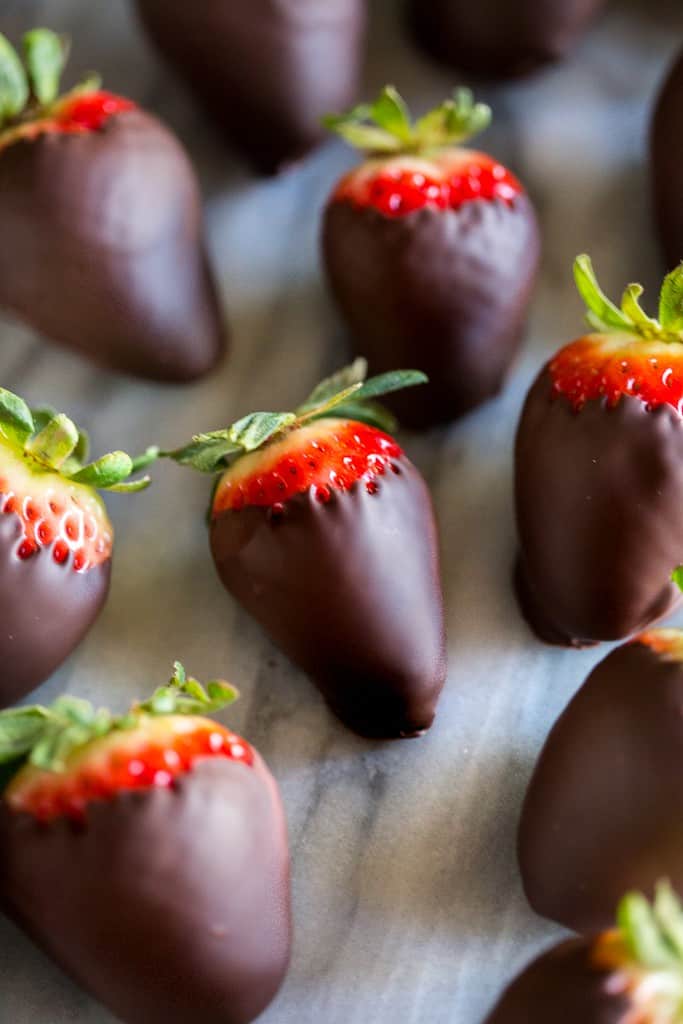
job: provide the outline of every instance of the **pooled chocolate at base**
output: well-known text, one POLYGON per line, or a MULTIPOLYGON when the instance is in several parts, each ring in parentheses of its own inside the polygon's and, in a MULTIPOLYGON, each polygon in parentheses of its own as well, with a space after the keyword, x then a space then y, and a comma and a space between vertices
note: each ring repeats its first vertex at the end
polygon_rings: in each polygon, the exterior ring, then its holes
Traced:
POLYGON ((595 966, 592 959, 593 940, 578 940, 574 939, 560 944, 539 957, 511 983, 484 1024, 626 1024, 631 1008, 628 998, 609 989, 610 973, 595 966))
POLYGON ((229 139, 235 142, 259 169, 271 173, 302 156, 323 138, 322 115, 348 108, 356 101, 362 64, 367 0, 251 0, 247 3, 222 0, 196 0, 192 4, 165 0, 136 0, 140 17, 152 41, 202 102, 229 139))
POLYGON ((650 411, 640 399, 623 395, 612 409, 602 401, 591 400, 577 413, 563 396, 554 397, 548 368, 543 370, 528 394, 517 432, 515 459, 515 500, 520 549, 517 582, 523 612, 533 630, 545 641, 579 646, 601 641, 622 639, 641 630, 672 611, 682 598, 670 575, 683 558, 683 418, 667 404, 650 411))
POLYGON ((390 471, 376 479, 377 493, 369 493, 362 480, 345 492, 331 490, 329 503, 320 503, 312 490, 287 501, 281 518, 272 516, 267 508, 253 506, 220 514, 211 524, 211 547, 217 570, 225 586, 262 626, 285 653, 311 676, 332 709, 351 728, 365 736, 389 738, 419 734, 433 723, 437 701, 445 680, 445 639, 436 529, 430 495, 422 477, 406 458, 396 460, 399 476, 390 471))
POLYGON ((123 793, 112 802, 91 802, 83 827, 61 819, 45 826, 0 804, 0 905, 71 976, 127 1024, 250 1024, 274 998, 288 967, 291 937, 289 871, 285 820, 275 782, 258 756, 253 767, 216 758, 203 760, 171 787, 123 793))
POLYGON ((107 368, 150 379, 186 382, 213 369, 224 350, 226 329, 207 261, 202 234, 202 211, 197 181, 189 159, 176 139, 156 118, 138 110, 111 116, 101 129, 74 134, 51 133, 13 143, 0 151, 0 305, 50 338, 107 368))
POLYGON ((420 44, 439 60, 474 74, 494 78, 517 77, 533 72, 545 64, 565 57, 574 46, 593 18, 603 8, 605 0, 519 0, 514 4, 490 0, 410 0, 409 7, 409 21, 420 44))
POLYGON ((667 267, 673 270, 683 259, 683 205, 681 198, 683 187, 683 52, 673 66, 662 88, 656 105, 651 132, 651 161, 653 181, 653 196, 656 221, 667 267))
POLYGON ((537 762, 524 802, 519 831, 518 856, 525 892, 535 912, 585 934, 611 927, 616 907, 625 892, 642 891, 651 899, 657 882, 666 877, 678 892, 683 894, 683 781, 680 768, 683 761, 683 663, 662 657, 638 641, 613 650, 593 671, 553 727, 537 762))
POLYGON ((111 569, 111 559, 82 572, 74 572, 71 557, 59 565, 54 559, 51 549, 40 550, 26 560, 16 554, 22 535, 19 517, 3 513, 0 517, 0 663, 2 667, 0 678, 0 709, 17 701, 49 677, 71 653, 92 626, 107 598, 111 569))
POLYGON ((388 217, 373 208, 358 208, 346 201, 331 201, 326 210, 323 233, 323 252, 331 290, 347 326, 353 351, 368 358, 370 370, 377 374, 403 365, 422 370, 431 378, 429 384, 394 395, 387 402, 406 427, 424 428, 456 419, 499 391, 518 348, 537 271, 540 247, 537 221, 529 198, 521 194, 510 207, 500 200, 468 202, 457 211, 426 207, 401 217, 388 217))

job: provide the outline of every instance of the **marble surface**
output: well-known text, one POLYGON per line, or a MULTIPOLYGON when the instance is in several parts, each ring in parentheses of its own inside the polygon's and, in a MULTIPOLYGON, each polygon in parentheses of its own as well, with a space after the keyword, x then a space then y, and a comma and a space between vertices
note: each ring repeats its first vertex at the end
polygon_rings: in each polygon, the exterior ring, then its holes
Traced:
MULTIPOLYGON (((653 301, 659 270, 649 213, 645 145, 648 114, 658 82, 683 35, 683 13, 677 0, 616 0, 570 61, 519 84, 480 89, 498 114, 483 143, 522 175, 540 209, 545 239, 543 270, 529 325, 528 342, 504 395, 448 432, 405 440, 432 485, 441 523, 450 659, 448 682, 433 731, 421 740, 383 745, 357 740, 332 718, 307 680, 291 667, 226 595, 213 575, 202 519, 207 482, 172 465, 159 467, 151 492, 110 502, 118 536, 111 600, 86 642, 37 695, 42 701, 68 690, 120 708, 164 679, 175 657, 201 677, 223 673, 243 691, 228 720, 260 748, 281 783, 292 836, 296 937, 292 972, 263 1024, 477 1024, 512 974, 559 932, 533 915, 525 904, 515 863, 514 842, 519 806, 534 759, 554 718, 604 650, 560 652, 538 645, 519 618, 509 583, 515 545, 511 506, 511 446, 518 412, 529 381, 546 354, 580 328, 581 310, 571 284, 570 263, 577 251, 589 250, 610 293, 632 279, 643 280, 653 301)), ((137 449, 147 442, 179 443, 195 430, 217 427, 256 407, 286 407, 344 358, 343 336, 320 279, 316 246, 320 209, 331 183, 353 160, 341 144, 332 143, 278 181, 253 180, 215 137, 210 127, 148 50, 123 0, 2 0, 0 29, 12 35, 41 22, 72 33, 74 70, 100 68, 109 87, 126 92, 166 118, 192 149, 205 191, 210 245, 234 333, 233 356, 212 379, 188 389, 155 387, 99 373, 7 320, 0 321, 0 381, 35 402, 49 401, 77 417, 92 433, 96 450, 137 449)), ((0 918, 0 1024, 104 1024, 112 1019, 45 959, 19 931, 0 918)), ((419 109, 437 100, 458 80, 418 55, 400 32, 393 0, 375 0, 366 92, 393 79, 419 109)))

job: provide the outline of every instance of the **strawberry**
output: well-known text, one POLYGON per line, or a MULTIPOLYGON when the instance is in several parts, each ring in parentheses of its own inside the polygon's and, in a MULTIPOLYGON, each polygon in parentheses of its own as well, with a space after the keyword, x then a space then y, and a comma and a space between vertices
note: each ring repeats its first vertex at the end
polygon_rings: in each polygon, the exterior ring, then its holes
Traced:
POLYGON ((294 0, 252 0, 248 3, 217 3, 213 0, 197 0, 191 6, 159 0, 136 0, 140 18, 154 44, 191 89, 229 139, 262 171, 273 172, 302 156, 322 139, 321 116, 328 110, 353 102, 359 82, 366 17, 366 0, 294 0))
POLYGON ((0 35, 0 225, 4 242, 0 254, 0 305, 49 337, 114 370, 160 380, 189 380, 212 369, 222 351, 224 328, 204 250, 199 191, 190 162, 173 134, 127 99, 102 91, 95 77, 59 97, 59 79, 66 57, 65 42, 47 29, 37 29, 24 36, 23 62, 7 40, 0 35))
POLYGON ((97 617, 107 597, 113 544, 113 529, 97 490, 136 491, 148 486, 148 476, 130 482, 126 478, 156 457, 154 448, 135 461, 123 452, 113 452, 85 466, 89 440, 66 416, 47 409, 30 410, 20 397, 0 388, 0 638, 0 655, 4 668, 0 688, 0 708, 16 700, 48 677, 79 643, 97 617))
POLYGON ((397 398, 393 405, 403 422, 416 428, 451 421, 498 392, 518 346, 538 265, 539 239, 534 210, 519 181, 501 164, 484 153, 464 148, 459 144, 488 125, 491 112, 465 89, 412 125, 407 108, 396 90, 387 86, 373 105, 357 107, 346 115, 327 118, 327 127, 366 153, 367 159, 338 182, 326 206, 322 238, 324 260, 331 290, 356 348, 367 353, 372 370, 386 371, 398 361, 418 366, 430 376, 429 386, 397 398))
POLYGON ((416 38, 425 49, 439 60, 465 71, 494 78, 516 77, 534 72, 545 64, 564 58, 575 45, 592 20, 605 5, 605 0, 521 0, 513 5, 501 4, 496 0, 482 0, 475 4, 468 0, 409 0, 409 19, 416 38))
POLYGON ((669 268, 675 267, 683 258, 683 214, 681 210, 680 197, 683 180, 681 169, 683 165, 683 143, 681 133, 681 105, 683 101, 683 50, 681 50, 671 67, 662 86, 655 106, 650 133, 650 155, 654 212, 664 259, 669 268))
POLYGON ((289 863, 285 822, 277 785, 258 754, 246 741, 205 716, 231 702, 237 693, 224 682, 209 683, 206 690, 177 663, 170 683, 120 717, 65 696, 50 707, 26 707, 0 713, 0 905, 62 968, 127 1024, 217 1024, 248 1024, 269 1004, 286 974, 290 951, 289 863))
POLYGON ((678 1024, 683 997, 683 907, 667 882, 660 882, 652 904, 639 892, 629 893, 619 902, 616 927, 583 939, 566 940, 540 956, 511 983, 493 1011, 486 1019, 485 1024, 598 1024, 678 1024))
POLYGON ((518 429, 516 447, 516 506, 520 548, 517 583, 522 610, 537 635, 549 642, 577 645, 627 637, 669 612, 680 598, 671 580, 671 573, 683 559, 683 530, 679 513, 683 489, 683 266, 666 277, 661 291, 658 321, 647 316, 638 302, 643 289, 637 284, 628 285, 619 309, 600 291, 588 256, 580 256, 575 263, 576 284, 588 308, 591 333, 570 343, 548 361, 528 394, 518 429))
POLYGON ((423 479, 390 434, 396 423, 374 400, 378 396, 425 380, 421 373, 397 371, 365 381, 366 364, 361 359, 320 384, 296 412, 251 414, 227 429, 196 436, 188 446, 166 454, 179 462, 218 475, 210 512, 210 546, 222 583, 268 632, 276 643, 314 679, 334 713, 362 735, 388 737, 415 735, 430 727, 445 674, 443 618, 436 531, 430 495, 423 479))
POLYGON ((592 672, 553 727, 538 760, 526 794, 519 829, 518 854, 524 889, 534 911, 584 934, 607 926, 619 894, 633 887, 652 893, 659 877, 668 877, 679 893, 683 893, 683 786, 679 769, 683 752, 683 633, 678 630, 651 630, 611 652, 592 672))

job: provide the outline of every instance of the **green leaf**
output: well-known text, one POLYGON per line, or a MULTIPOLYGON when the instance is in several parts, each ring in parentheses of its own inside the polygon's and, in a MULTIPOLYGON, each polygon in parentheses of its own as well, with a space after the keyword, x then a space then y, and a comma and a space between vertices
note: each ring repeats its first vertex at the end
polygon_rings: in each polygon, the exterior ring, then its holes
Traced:
POLYGON ((339 370, 319 383, 314 389, 304 403, 299 406, 297 412, 301 413, 324 404, 328 399, 351 386, 363 382, 367 375, 367 361, 360 356, 351 364, 339 370))
POLYGON ((654 914, 658 924, 678 958, 683 962, 683 910, 681 902, 669 881, 660 881, 656 887, 654 905, 654 914))
POLYGON ((236 422, 229 429, 229 437, 234 444, 238 445, 246 452, 250 452, 259 448, 276 434, 281 432, 296 422, 296 414, 289 412, 258 412, 249 414, 236 422))
POLYGON ((0 711, 0 764, 5 764, 26 756, 43 735, 50 717, 47 709, 38 706, 0 711))
POLYGON ((666 331, 678 333, 683 331, 683 262, 678 267, 665 277, 660 294, 659 311, 659 320, 662 326, 666 331))
POLYGON ((225 681, 215 680, 208 683, 206 689, 194 677, 186 677, 185 670, 179 662, 174 662, 174 674, 167 686, 158 688, 150 699, 138 705, 137 710, 153 715, 176 714, 205 714, 221 710, 236 700, 239 695, 237 690, 225 681))
POLYGON ((85 466, 69 478, 74 482, 97 488, 106 489, 120 483, 130 476, 133 468, 133 463, 129 455, 121 451, 117 451, 107 454, 85 466))
POLYGON ((395 87, 388 85, 382 91, 372 107, 371 117, 379 127, 397 138, 404 143, 410 144, 413 140, 413 133, 408 108, 395 87))
POLYGON ((641 893, 631 893, 624 897, 619 907, 617 917, 618 925, 628 949, 637 963, 647 968, 656 970, 670 968, 676 964, 676 956, 659 927, 653 911, 647 899, 641 893))
POLYGON ((171 682, 175 683, 176 685, 181 686, 186 683, 187 678, 184 666, 178 660, 173 663, 174 673, 171 682))
POLYGON ((597 330, 611 329, 633 333, 634 323, 618 309, 604 294, 600 288, 589 256, 584 254, 577 257, 574 264, 574 276, 577 288, 586 305, 590 324, 597 330))
POLYGON ((241 447, 230 440, 227 429, 213 434, 196 435, 188 445, 173 451, 162 451, 159 455, 172 459, 182 465, 189 465, 201 472, 214 473, 225 465, 225 461, 229 456, 242 452, 241 447))
POLYGON ((9 440, 17 444, 22 448, 33 433, 35 428, 33 416, 27 404, 19 397, 6 389, 0 388, 0 434, 9 440))
POLYGON ((356 124, 349 122, 340 122, 334 129, 335 133, 356 149, 369 153, 382 154, 400 153, 403 148, 400 140, 395 136, 379 128, 369 125, 356 124))
POLYGON ((623 294, 621 305, 622 312, 638 329, 643 336, 657 336, 660 332, 660 325, 658 321, 651 318, 645 313, 640 304, 639 300, 643 292, 643 287, 639 284, 634 283, 628 285, 623 294))
POLYGON ((58 95, 60 78, 67 59, 68 47, 60 36, 48 29, 38 28, 25 34, 23 38, 24 57, 30 83, 33 94, 41 105, 51 104, 58 95))
POLYGON ((392 393, 405 388, 420 385, 428 382, 428 377, 423 372, 415 370, 395 370, 367 379, 353 397, 355 401, 375 398, 385 394, 392 393))
POLYGON ((0 33, 0 125, 22 113, 28 101, 29 95, 29 86, 25 70, 17 53, 5 36, 0 33))
POLYGON ((79 433, 73 422, 64 414, 60 413, 56 415, 26 444, 25 449, 28 454, 46 466, 53 469, 59 469, 65 461, 73 452, 79 442, 79 433))
POLYGON ((152 482, 150 476, 146 475, 138 479, 121 482, 116 484, 110 485, 105 488, 108 492, 117 493, 138 493, 148 488, 152 482))
POLYGON ((362 387, 362 383, 358 382, 331 396, 322 403, 303 412, 299 411, 298 419, 300 423, 323 416, 328 414, 338 406, 357 395, 362 387))
POLYGON ((682 592, 683 590, 683 565, 680 565, 674 569, 671 575, 671 581, 677 585, 682 592))
POLYGON ((335 416, 364 423, 377 428, 389 434, 394 434, 399 426, 396 417, 380 404, 368 400, 357 403, 352 401, 344 403, 334 409, 335 416))
POLYGON ((38 432, 44 428, 57 414, 57 410, 49 406, 31 407, 31 412, 34 423, 34 427, 32 432, 38 432))
POLYGON ((482 103, 475 103, 471 90, 463 88, 455 91, 452 97, 417 121, 415 128, 415 133, 422 149, 436 148, 460 143, 484 130, 490 123, 492 115, 490 107, 482 103))

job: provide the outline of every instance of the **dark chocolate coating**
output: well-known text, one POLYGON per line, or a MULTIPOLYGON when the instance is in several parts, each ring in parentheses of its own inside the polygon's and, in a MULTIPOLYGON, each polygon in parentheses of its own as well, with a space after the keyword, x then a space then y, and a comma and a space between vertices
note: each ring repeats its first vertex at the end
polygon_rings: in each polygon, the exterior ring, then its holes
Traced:
POLYGON ((655 110, 651 133, 651 155, 654 207, 655 215, 661 243, 667 266, 671 270, 683 260, 683 204, 680 199, 683 192, 683 52, 671 70, 660 93, 655 110))
POLYGON ((0 517, 0 662, 2 669, 0 676, 0 708, 14 703, 49 677, 79 644, 97 617, 107 598, 111 568, 111 559, 83 572, 74 572, 70 557, 61 565, 53 560, 51 549, 41 549, 29 559, 21 560, 16 554, 21 538, 21 527, 18 516, 3 513, 0 517))
POLYGON ((77 828, 63 819, 45 826, 0 804, 0 904, 61 967, 127 1024, 248 1024, 271 1002, 285 976, 290 956, 289 865, 285 822, 275 782, 259 758, 254 768, 222 759, 206 759, 177 781, 175 788, 122 793, 113 803, 91 803, 85 828, 77 828))
POLYGON ((627 1024, 630 1007, 627 996, 609 992, 610 974, 594 965, 592 958, 593 939, 565 941, 542 955, 512 982, 484 1024, 627 1024))
POLYGON ((366 0, 251 0, 244 2, 221 0, 136 0, 141 19, 156 46, 188 84, 230 140, 237 144, 258 168, 269 173, 302 156, 323 138, 322 115, 345 109, 357 100, 366 17, 366 0))
POLYGON ((514 4, 508 0, 428 0, 408 0, 410 21, 420 44, 437 59, 477 75, 496 78, 515 77, 533 72, 546 63, 561 59, 571 50, 594 16, 603 8, 605 0, 518 0, 514 4))
POLYGON ((667 404, 650 412, 641 400, 624 395, 613 409, 602 401, 591 400, 577 413, 564 397, 552 398, 550 373, 545 368, 529 392, 517 433, 515 464, 515 491, 520 550, 517 582, 523 613, 538 636, 549 642, 576 645, 623 638, 640 630, 671 611, 682 596, 669 577, 683 559, 683 418, 667 404))
POLYGON ((615 909, 624 893, 634 889, 652 896, 656 882, 665 877, 683 895, 683 664, 660 657, 648 647, 638 642, 619 647, 596 667, 556 723, 542 751, 527 792, 520 823, 518 853, 523 882, 530 904, 539 913, 584 934, 607 927, 614 921, 615 909))
POLYGON ((540 243, 537 224, 531 201, 522 194, 511 208, 500 201, 471 201, 456 211, 428 207, 393 219, 372 208, 357 208, 348 202, 334 201, 327 206, 323 234, 323 253, 332 292, 349 329, 354 352, 366 356, 373 374, 407 365, 425 371, 431 380, 428 385, 402 392, 389 402, 405 426, 424 428, 456 418, 498 392, 519 345, 538 264, 540 243))
POLYGON ((188 157, 174 136, 156 119, 140 110, 112 116, 100 130, 77 134, 44 134, 32 141, 18 141, 0 152, 0 304, 47 336, 108 368, 147 378, 174 381, 186 381, 207 373, 216 363, 224 348, 224 326, 203 243, 201 203, 196 178, 188 157))
POLYGON ((220 576, 226 587, 263 626, 275 642, 314 679, 334 713, 361 735, 388 738, 419 734, 431 725, 445 677, 444 620, 438 558, 438 542, 430 495, 422 476, 404 456, 396 461, 401 475, 389 472, 378 480, 378 492, 370 495, 361 482, 346 492, 333 491, 329 504, 321 504, 310 491, 288 501, 282 520, 270 517, 267 509, 253 506, 220 514, 211 525, 211 549, 220 576))

